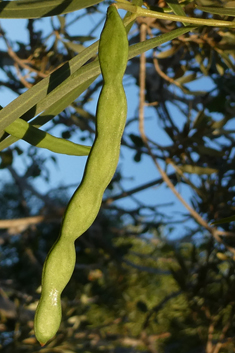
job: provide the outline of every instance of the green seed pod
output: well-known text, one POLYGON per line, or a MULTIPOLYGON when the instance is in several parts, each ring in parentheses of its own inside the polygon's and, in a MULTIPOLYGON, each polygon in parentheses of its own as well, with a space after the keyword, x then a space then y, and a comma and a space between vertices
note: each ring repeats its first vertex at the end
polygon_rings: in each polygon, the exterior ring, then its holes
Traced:
POLYGON ((76 257, 74 243, 66 240, 60 237, 58 241, 54 245, 48 255, 43 269, 42 278, 42 291, 40 300, 37 308, 34 325, 36 337, 42 346, 50 339, 53 337, 59 328, 61 321, 61 308, 60 295, 72 275, 74 269, 76 257))
POLYGON ((97 108, 96 137, 87 161, 82 182, 71 199, 66 210, 59 239, 50 252, 45 262, 42 277, 42 293, 36 313, 35 318, 35 334, 39 342, 43 345, 57 333, 61 319, 61 310, 60 295, 70 279, 75 265, 75 258, 74 241, 88 229, 94 221, 97 216, 101 205, 103 194, 111 180, 115 172, 119 159, 121 139, 125 125, 127 112, 127 106, 125 93, 122 82, 128 59, 128 42, 125 28, 115 6, 110 6, 108 10, 106 22, 100 38, 99 53, 99 60, 104 81, 104 85, 99 98, 97 108))
POLYGON ((126 46, 127 38, 126 30, 119 15, 115 6, 110 6, 108 9, 106 23, 102 32, 99 45, 99 58, 101 70, 103 77, 105 83, 109 83, 115 85, 116 82, 112 80, 118 80, 118 83, 122 82, 122 79, 125 72, 127 63, 128 55, 128 51, 124 50, 124 46, 126 46))

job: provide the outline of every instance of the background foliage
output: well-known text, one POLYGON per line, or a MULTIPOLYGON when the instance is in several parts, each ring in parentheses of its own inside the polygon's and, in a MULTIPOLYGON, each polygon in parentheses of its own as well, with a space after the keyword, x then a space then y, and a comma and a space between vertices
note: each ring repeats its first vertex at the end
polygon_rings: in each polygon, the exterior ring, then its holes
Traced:
MULTIPOLYGON (((211 222, 234 215, 234 131, 235 84, 234 71, 235 29, 201 26, 156 48, 145 56, 131 58, 126 74, 126 85, 138 86, 139 92, 139 112, 129 117, 122 144, 133 156, 133 163, 139 163, 139 169, 144 168, 146 159, 152 159, 157 168, 151 183, 148 178, 137 187, 123 190, 123 169, 119 168, 105 195, 100 213, 92 227, 76 241, 77 261, 74 274, 63 294, 63 320, 58 334, 42 351, 47 352, 150 352, 211 353, 234 352, 235 279, 234 274, 234 223, 225 223, 213 228, 211 222), (156 193, 166 189, 164 181, 176 197, 175 206, 184 201, 185 211, 171 216, 168 206, 159 201, 154 205, 141 201, 141 193, 149 189, 156 193), (151 105, 151 139, 145 135, 143 106, 151 105), (127 197, 132 201, 133 207, 127 208, 119 201, 127 197), (191 196, 184 200, 179 194, 182 190, 191 196), (182 232, 180 237, 175 237, 175 228, 182 232), (159 137, 164 136, 164 143, 159 143, 159 137)), ((0 219, 0 347, 2 352, 35 352, 41 350, 33 334, 33 318, 38 299, 42 267, 47 253, 58 235, 62 216, 70 193, 66 188, 51 189, 47 194, 40 193, 35 185, 42 180, 50 183, 50 172, 36 147, 23 148, 16 144, 11 144, 2 131, 1 169, 7 169, 11 176, 9 182, 1 182, 0 219), (24 162, 24 172, 19 171, 15 162, 20 157, 24 162)), ((20 95, 84 49, 95 36, 96 24, 91 25, 89 33, 70 33, 69 25, 100 12, 105 13, 108 2, 89 1, 85 10, 59 16, 57 23, 52 17, 50 35, 44 36, 42 19, 27 19, 28 43, 12 42, 7 33, 1 33, 8 49, 1 52, 1 65, 6 77, 0 84, 20 95)), ((60 127, 61 137, 88 144, 93 140, 95 118, 86 107, 88 102, 95 97, 102 82, 99 76, 94 83, 88 82, 88 89, 58 114, 53 109, 42 117, 52 122, 47 131, 60 127)), ((234 2, 204 0, 199 2, 187 1, 181 3, 186 14, 192 17, 234 20, 234 2)), ((177 22, 140 17, 130 32, 130 43, 134 44, 157 35, 171 32, 181 26, 177 22)), ((174 9, 175 2, 160 1, 148 1, 151 7, 158 9, 169 6, 174 9)), ((28 110, 25 120, 30 120, 32 112, 28 110)), ((56 162, 55 154, 47 156, 56 162)), ((44 8, 42 15, 51 13, 44 8)), ((3 16, 5 2, 1 2, 3 16)), ((93 63, 95 55, 88 62, 93 63)), ((121 160, 126 159, 123 152, 121 160)))

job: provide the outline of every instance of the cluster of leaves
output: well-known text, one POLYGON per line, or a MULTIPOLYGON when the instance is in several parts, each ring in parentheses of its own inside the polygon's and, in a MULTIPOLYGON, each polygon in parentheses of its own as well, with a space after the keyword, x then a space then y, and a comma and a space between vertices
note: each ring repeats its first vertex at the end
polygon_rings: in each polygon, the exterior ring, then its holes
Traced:
MULTIPOLYGON (((145 91, 145 99, 151 107, 151 138, 146 141, 142 131, 136 133, 137 116, 128 117, 127 126, 122 143, 133 155, 133 162, 142 167, 147 158, 160 162, 165 172, 149 182, 148 172, 144 182, 137 187, 123 190, 123 176, 120 168, 106 192, 101 212, 94 224, 76 243, 77 261, 74 274, 63 294, 63 320, 59 333, 44 350, 50 352, 106 352, 122 350, 157 352, 199 352, 214 353, 232 352, 234 344, 234 234, 234 223, 222 224, 220 228, 211 227, 210 222, 234 215, 234 71, 234 28, 203 27, 194 29, 153 50, 146 58, 144 69, 146 74, 145 87, 141 86, 142 65, 139 58, 131 59, 127 71, 127 83, 138 86, 145 91), (169 206, 162 212, 158 206, 143 202, 137 193, 147 191, 166 180, 170 181, 173 193, 182 186, 190 195, 187 212, 180 214, 179 219, 170 215, 169 206), (168 235, 180 226, 182 237, 170 241, 168 235), (127 197, 131 199, 133 207, 128 209, 117 201, 127 197), (158 141, 161 135, 166 136, 164 144, 158 141)), ((3 352, 40 351, 33 334, 33 318, 38 299, 42 267, 47 253, 58 235, 61 218, 68 198, 65 190, 52 190, 47 194, 40 193, 35 187, 35 180, 51 181, 45 161, 33 146, 26 150, 16 145, 8 144, 8 148, 0 152, 1 169, 7 170, 15 184, 1 184, 0 217, 0 264, 1 268, 0 287, 0 347, 3 352), (19 173, 14 162, 24 157, 24 173, 19 173)), ((106 9, 99 2, 90 0, 87 4, 93 5, 72 18, 68 15, 58 16, 58 22, 51 21, 51 33, 46 36, 38 27, 40 20, 29 19, 27 25, 29 43, 12 43, 6 32, 1 34, 9 50, 0 52, 6 79, 0 83, 20 95, 84 49, 95 36, 96 24, 87 34, 70 32, 70 25, 106 9)), ((89 141, 93 139, 95 118, 87 108, 87 104, 96 94, 102 83, 99 79, 90 82, 88 90, 66 108, 53 108, 43 113, 39 124, 51 120, 49 131, 60 124, 62 137, 89 141)), ((218 7, 223 19, 234 19, 234 10, 226 2, 212 3, 203 0, 198 3, 187 1, 180 3, 186 14, 193 17, 218 19, 218 7)), ((144 30, 146 38, 178 30, 179 24, 172 21, 138 18, 135 30, 130 35, 130 44, 138 43, 144 30)), ((177 12, 179 8, 176 2, 149 1, 149 7, 158 9, 168 7, 177 12)), ((16 5, 6 1, 1 11, 2 17, 16 5)), ((38 107, 25 112, 25 120, 32 119, 38 107)), ((6 134, 2 131, 0 146, 6 147, 6 134)), ((66 80, 69 71, 63 70, 58 80, 66 80)), ((61 7, 64 1, 56 0, 61 7)), ((68 1, 70 7, 76 1, 68 1)), ((52 84, 48 93, 54 90, 52 84)), ((59 95, 56 101, 62 101, 59 95)))

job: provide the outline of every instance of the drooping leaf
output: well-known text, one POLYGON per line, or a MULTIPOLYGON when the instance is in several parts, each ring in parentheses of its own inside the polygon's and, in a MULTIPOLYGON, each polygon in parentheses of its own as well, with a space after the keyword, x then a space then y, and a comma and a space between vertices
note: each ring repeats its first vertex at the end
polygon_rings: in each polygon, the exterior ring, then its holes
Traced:
MULTIPOLYGON (((87 89, 96 77, 94 77, 94 79, 87 80, 86 82, 79 85, 72 91, 62 97, 64 98, 57 101, 56 101, 47 109, 40 115, 33 120, 30 124, 35 127, 40 127, 42 126, 52 119, 62 111, 70 104, 81 94, 87 89)), ((0 142, 0 151, 8 147, 19 139, 13 136, 9 136, 8 138, 0 142)))

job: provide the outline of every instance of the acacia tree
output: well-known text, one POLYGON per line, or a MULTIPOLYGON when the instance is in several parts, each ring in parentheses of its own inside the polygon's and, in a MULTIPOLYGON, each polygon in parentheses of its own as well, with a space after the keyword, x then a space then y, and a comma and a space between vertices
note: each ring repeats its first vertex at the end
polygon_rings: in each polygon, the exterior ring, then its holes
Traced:
MULTIPOLYGON (((133 155, 133 163, 139 163, 140 170, 147 157, 156 165, 156 175, 135 187, 123 189, 123 173, 120 167, 105 194, 101 211, 95 223, 76 243, 77 261, 74 274, 63 295, 63 320, 59 333, 46 349, 50 351, 110 350, 127 347, 154 352, 230 352, 234 345, 234 246, 234 225, 228 222, 214 227, 210 222, 233 216, 234 206, 234 127, 234 10, 231 3, 186 2, 149 2, 147 13, 140 0, 129 2, 118 2, 118 6, 129 11, 124 20, 129 31, 130 49, 130 61, 126 72, 127 82, 139 87, 139 113, 128 117, 122 143, 133 155), (175 196, 175 204, 183 203, 185 210, 178 218, 169 216, 169 206, 162 208, 142 201, 139 193, 161 185, 166 185, 175 196), (182 237, 171 241, 169 237, 179 223, 182 237), (149 137, 145 131, 149 110, 153 116, 151 120, 152 133, 149 137), (132 209, 128 209, 117 201, 129 197, 133 203, 132 209), (191 197, 186 200, 180 193, 181 188, 188 191, 191 197), (159 143, 159 137, 163 134, 168 137, 168 143, 159 143), (194 83, 207 80, 211 85, 197 85, 196 91, 194 83), (198 22, 188 24, 186 15, 198 22), (135 19, 135 9, 140 11, 135 19)), ((49 250, 59 233, 60 222, 68 199, 65 187, 45 194, 38 192, 33 181, 42 178, 49 180, 49 172, 36 146, 25 149, 16 144, 17 138, 4 132, 12 122, 22 119, 30 124, 22 138, 34 145, 43 144, 45 136, 38 135, 31 127, 39 127, 50 121, 49 133, 60 124, 62 138, 89 142, 93 140, 95 118, 86 107, 101 85, 99 65, 96 59, 97 43, 89 46, 89 40, 95 36, 96 23, 88 33, 70 33, 71 23, 99 12, 105 13, 108 2, 94 1, 68 1, 56 0, 52 2, 3 1, 0 5, 2 18, 28 18, 29 44, 13 43, 6 32, 1 35, 8 48, 1 53, 3 66, 7 79, 1 82, 20 96, 0 112, 1 140, 1 168, 8 170, 14 182, 2 185, 1 202, 1 306, 1 343, 3 351, 40 350, 33 334, 33 316, 39 296, 38 291, 43 263, 49 250), (42 30, 35 30, 38 19, 45 16, 58 16, 58 24, 52 18, 50 35, 45 38, 42 30), (28 161, 24 173, 20 174, 13 161, 26 156, 28 161), (52 44, 47 45, 48 37, 52 38, 52 44)), ((152 189, 158 200, 158 190, 152 189)))

